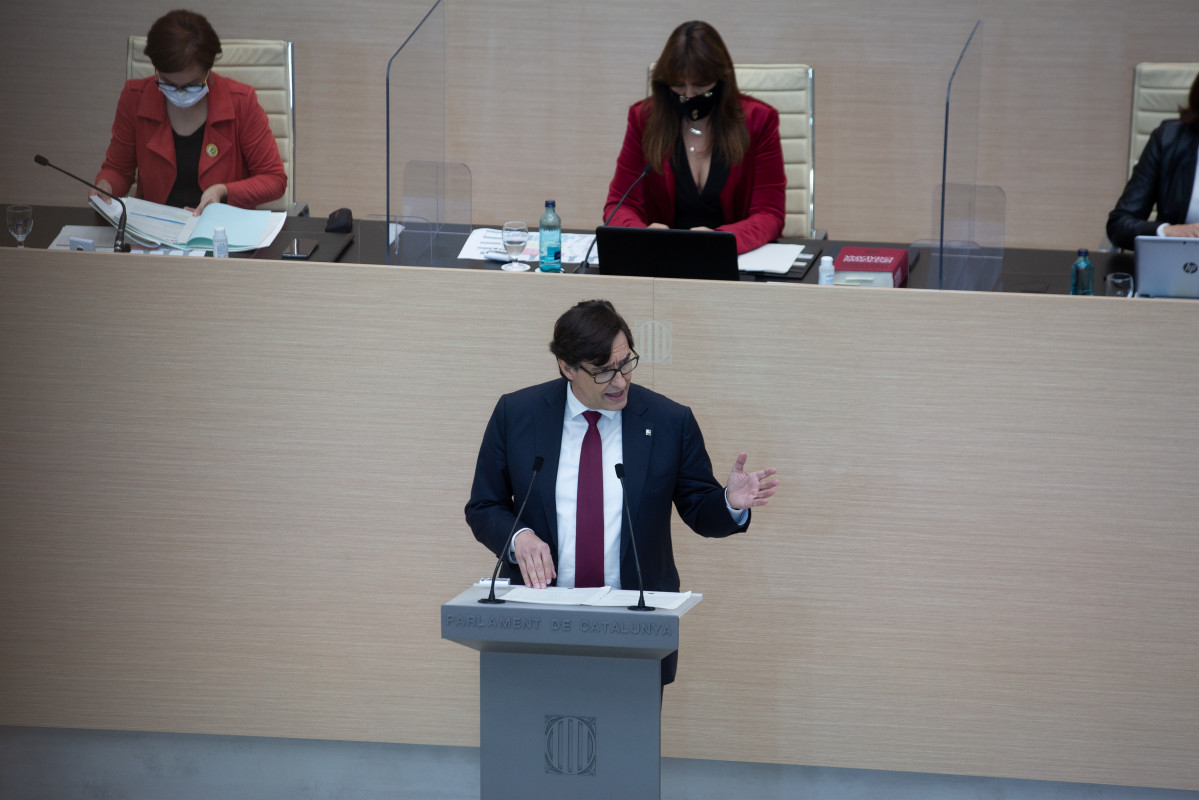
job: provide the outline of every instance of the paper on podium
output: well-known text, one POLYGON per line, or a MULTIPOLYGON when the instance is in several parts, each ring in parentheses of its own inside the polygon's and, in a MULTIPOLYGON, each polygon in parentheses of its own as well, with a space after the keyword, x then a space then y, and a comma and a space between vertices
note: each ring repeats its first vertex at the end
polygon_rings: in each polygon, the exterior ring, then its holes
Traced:
POLYGON ((116 230, 110 226, 88 226, 65 225, 47 249, 56 250, 70 250, 70 238, 91 239, 96 249, 103 250, 112 250, 114 246, 116 230))
MULTIPOLYGON (((488 259, 490 254, 507 257, 503 247, 501 230, 492 228, 476 228, 470 233, 457 258, 465 260, 481 260, 488 259)), ((561 262, 566 263, 579 263, 595 238, 594 234, 585 234, 563 233, 561 240, 561 262)), ((539 257, 539 233, 535 230, 529 231, 525 248, 518 260, 532 262, 535 266, 539 257)), ((593 250, 590 262, 596 264, 596 256, 593 250)))
POLYGON ((768 243, 756 249, 743 254, 738 257, 738 267, 741 272, 761 272, 773 274, 780 274, 787 273, 801 257, 805 246, 796 244, 768 243))
MULTIPOLYGON (((637 605, 640 593, 636 590, 619 590, 608 587, 576 588, 550 587, 539 589, 519 586, 512 589, 501 597, 507 601, 555 605, 622 607, 637 605)), ((660 609, 675 609, 679 607, 691 597, 691 592, 676 593, 646 591, 645 596, 646 604, 660 609)))
MULTIPOLYGON (((245 252, 270 245, 286 223, 286 213, 263 210, 242 209, 219 203, 213 203, 207 206, 198 218, 186 210, 127 196, 124 201, 128 211, 126 233, 132 239, 150 245, 167 245, 179 248, 213 250, 212 238, 215 226, 225 227, 231 252, 245 252)), ((118 203, 108 201, 97 194, 90 197, 90 205, 98 211, 114 226, 118 226, 121 208, 118 203)))

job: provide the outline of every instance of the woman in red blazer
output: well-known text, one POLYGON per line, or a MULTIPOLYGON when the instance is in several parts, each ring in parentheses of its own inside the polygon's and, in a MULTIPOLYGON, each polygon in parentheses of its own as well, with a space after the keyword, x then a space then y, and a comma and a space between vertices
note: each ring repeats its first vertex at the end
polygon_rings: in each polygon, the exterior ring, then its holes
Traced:
POLYGON ((652 96, 630 107, 627 130, 604 212, 612 226, 727 230, 735 234, 740 254, 777 239, 783 230, 786 183, 776 109, 738 92, 731 56, 718 33, 704 21, 685 22, 673 31, 651 74, 652 96), (653 170, 633 189, 617 211, 616 204, 648 165, 653 170))
POLYGON ((251 87, 210 71, 221 48, 219 38, 203 15, 181 10, 171 12, 157 20, 148 33, 145 52, 157 70, 153 77, 127 81, 119 101, 106 157, 95 183, 121 197, 137 181, 137 196, 157 203, 192 209, 197 213, 213 201, 250 209, 283 196, 288 180, 268 119, 251 87))

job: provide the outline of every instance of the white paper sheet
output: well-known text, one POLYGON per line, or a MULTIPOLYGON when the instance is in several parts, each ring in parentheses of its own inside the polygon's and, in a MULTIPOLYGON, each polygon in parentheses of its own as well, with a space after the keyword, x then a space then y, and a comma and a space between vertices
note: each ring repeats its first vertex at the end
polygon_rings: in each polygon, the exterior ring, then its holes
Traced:
MULTIPOLYGON (((124 200, 127 208, 127 234, 136 240, 153 244, 177 245, 193 242, 193 247, 203 247, 210 250, 213 228, 220 225, 226 228, 231 252, 243 252, 270 245, 281 230, 286 220, 285 212, 241 209, 223 204, 210 204, 198 218, 188 211, 127 196, 124 200)), ((90 198, 91 205, 115 226, 119 224, 121 205, 95 195, 90 198)))
MULTIPOLYGON (((481 260, 488 259, 488 253, 508 259, 503 246, 501 230, 492 228, 476 228, 471 233, 459 254, 458 258, 468 260, 481 260)), ((583 234, 563 233, 562 238, 562 263, 575 264, 580 262, 594 238, 594 234, 583 234)), ((517 260, 536 265, 539 259, 539 236, 537 231, 530 231, 526 246, 517 260)), ((590 263, 596 263, 596 253, 593 249, 590 263)))
MULTIPOLYGON (((507 601, 542 604, 605 607, 625 607, 637 605, 640 593, 636 590, 617 590, 610 587, 587 588, 583 589, 573 588, 551 587, 540 589, 518 586, 503 594, 502 598, 507 601)), ((646 591, 645 595, 646 605, 667 610, 678 608, 691 596, 691 592, 676 593, 646 591)))
POLYGON ((796 244, 768 243, 754 250, 743 254, 738 257, 739 270, 743 272, 757 272, 773 274, 782 274, 788 272, 799 259, 802 263, 801 257, 805 246, 796 244))

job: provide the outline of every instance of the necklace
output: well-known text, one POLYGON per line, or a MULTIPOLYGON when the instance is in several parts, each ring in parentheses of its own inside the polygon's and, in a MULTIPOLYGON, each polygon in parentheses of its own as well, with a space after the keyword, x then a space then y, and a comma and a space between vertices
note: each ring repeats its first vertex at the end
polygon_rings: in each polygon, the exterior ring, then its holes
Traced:
POLYGON ((689 126, 689 131, 693 134, 698 136, 703 135, 704 131, 696 128, 692 126, 689 126))

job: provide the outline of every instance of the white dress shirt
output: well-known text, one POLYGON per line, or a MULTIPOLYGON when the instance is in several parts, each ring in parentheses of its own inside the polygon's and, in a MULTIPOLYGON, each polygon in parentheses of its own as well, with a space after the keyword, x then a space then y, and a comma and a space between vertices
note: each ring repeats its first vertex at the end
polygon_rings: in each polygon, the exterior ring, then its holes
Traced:
MULTIPOLYGON (((558 548, 557 585, 563 587, 575 587, 575 537, 579 463, 583 438, 589 426, 583 414, 588 408, 578 401, 568 383, 556 485, 558 548)), ((604 513, 604 581, 609 586, 620 589, 620 544, 624 504, 620 482, 615 475, 615 465, 623 462, 622 411, 599 410, 601 417, 597 424, 602 446, 604 513)))

